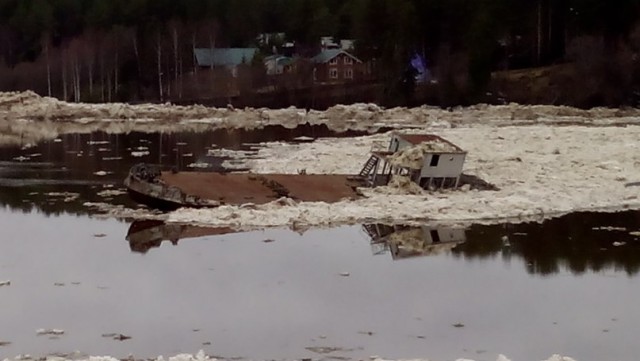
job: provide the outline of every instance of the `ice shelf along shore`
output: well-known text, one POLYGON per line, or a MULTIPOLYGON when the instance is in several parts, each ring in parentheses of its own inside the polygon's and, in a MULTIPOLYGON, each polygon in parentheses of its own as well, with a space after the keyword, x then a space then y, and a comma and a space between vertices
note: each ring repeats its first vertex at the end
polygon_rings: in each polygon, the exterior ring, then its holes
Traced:
MULTIPOLYGON (((153 361, 218 361, 218 359, 210 357, 201 352, 194 355, 190 354, 182 354, 166 358, 160 356, 153 361)), ((119 359, 107 356, 89 356, 91 357, 79 358, 74 358, 73 361, 119 361, 119 359)), ((578 361, 570 357, 562 356, 556 354, 545 360, 540 361, 578 361)), ((383 359, 371 356, 370 361, 430 361, 430 359, 417 359, 395 360, 383 359)), ((72 359, 66 359, 62 357, 48 357, 43 359, 37 359, 44 361, 72 361, 72 359)), ((2 361, 28 361, 35 360, 27 356, 25 357, 18 357, 14 359, 5 359, 2 361)), ((503 355, 498 355, 496 361, 511 361, 510 359, 503 355)), ((475 361, 470 359, 457 359, 454 361, 475 361)))
MULTIPOLYGON (((334 130, 378 130, 383 127, 439 135, 453 142, 468 152, 464 173, 478 177, 498 187, 498 191, 480 191, 464 188, 454 191, 416 192, 389 186, 362 190, 366 197, 353 201, 345 200, 337 203, 305 202, 283 199, 262 205, 225 206, 213 209, 182 209, 162 216, 166 221, 250 229, 268 227, 288 227, 330 226, 376 221, 395 223, 427 222, 438 223, 489 223, 537 220, 576 211, 597 210, 608 211, 640 209, 639 188, 632 185, 640 180, 637 168, 640 164, 640 110, 595 108, 589 110, 552 106, 529 106, 514 104, 498 106, 482 105, 447 110, 431 107, 386 109, 372 104, 339 105, 324 111, 291 108, 275 110, 263 109, 227 109, 161 104, 134 105, 69 103, 27 92, 0 94, 0 145, 51 139, 63 133, 86 133, 99 130, 111 133, 200 131, 225 128, 258 128, 270 125, 280 125, 290 128, 303 124, 323 124, 334 130)), ((352 138, 327 138, 298 144, 266 143, 258 145, 257 155, 232 157, 234 166, 248 168, 257 173, 332 173, 355 174, 359 172, 374 144, 388 142, 389 133, 352 138)), ((144 213, 113 208, 108 215, 144 217, 144 213)))
POLYGON ((525 125, 560 125, 575 124, 596 126, 636 124, 640 123, 640 110, 633 108, 616 109, 596 108, 585 110, 563 106, 529 105, 510 104, 497 106, 484 104, 450 110, 427 106, 415 108, 384 108, 374 104, 337 105, 324 111, 308 110, 291 107, 283 109, 249 108, 240 109, 226 108, 212 108, 199 105, 179 106, 168 104, 140 104, 110 103, 98 104, 65 102, 54 98, 42 97, 32 92, 0 92, 0 144, 21 144, 53 139, 62 134, 85 133, 100 131, 115 134, 135 131, 144 132, 158 132, 201 131, 217 129, 257 129, 272 125, 294 128, 302 124, 323 125, 337 132, 349 130, 374 131, 384 127, 393 128, 410 128, 525 125))

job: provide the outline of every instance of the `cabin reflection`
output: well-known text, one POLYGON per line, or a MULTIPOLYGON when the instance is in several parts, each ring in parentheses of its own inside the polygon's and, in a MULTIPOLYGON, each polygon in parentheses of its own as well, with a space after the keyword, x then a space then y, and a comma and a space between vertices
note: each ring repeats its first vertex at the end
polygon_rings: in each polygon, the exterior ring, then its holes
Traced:
POLYGON ((363 230, 370 238, 370 240, 373 254, 383 254, 390 253, 393 260, 434 255, 447 253, 466 241, 466 229, 454 227, 418 226, 388 225, 380 224, 366 224, 362 226, 363 230))
POLYGON ((161 221, 148 220, 134 221, 130 226, 125 239, 129 242, 130 248, 132 252, 141 253, 146 253, 153 248, 157 248, 161 246, 163 242, 167 241, 174 245, 178 245, 179 241, 184 239, 226 234, 237 232, 234 229, 225 227, 200 227, 191 225, 167 223, 161 221))

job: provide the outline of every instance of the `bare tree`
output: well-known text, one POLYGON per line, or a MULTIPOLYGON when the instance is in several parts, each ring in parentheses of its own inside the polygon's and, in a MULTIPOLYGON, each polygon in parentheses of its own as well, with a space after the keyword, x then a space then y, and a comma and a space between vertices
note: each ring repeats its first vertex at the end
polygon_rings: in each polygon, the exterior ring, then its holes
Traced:
POLYGON ((159 90, 159 100, 162 101, 164 100, 163 86, 162 75, 162 47, 161 34, 159 28, 157 31, 156 47, 157 65, 158 88, 159 90))
POLYGON ((178 97, 182 99, 182 92, 178 83, 180 74, 180 63, 181 61, 180 56, 180 52, 178 32, 180 24, 175 21, 172 21, 171 25, 173 45, 174 67, 174 86, 178 91, 178 97))

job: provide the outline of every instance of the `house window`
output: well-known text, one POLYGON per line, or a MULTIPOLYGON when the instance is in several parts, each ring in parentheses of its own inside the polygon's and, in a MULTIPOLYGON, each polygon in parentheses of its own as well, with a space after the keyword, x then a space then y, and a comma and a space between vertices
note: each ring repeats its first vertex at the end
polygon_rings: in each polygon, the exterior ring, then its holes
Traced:
POLYGON ((435 154, 431 156, 430 165, 432 167, 437 167, 439 162, 440 156, 441 155, 435 154))
POLYGON ((338 70, 336 69, 330 69, 329 74, 330 78, 335 79, 339 78, 338 77, 338 70))
POLYGON ((332 58, 329 62, 330 65, 337 65, 338 63, 338 57, 333 57, 335 58, 332 58))
POLYGON ((345 69, 344 74, 344 78, 347 79, 353 79, 353 70, 351 69, 345 69))
POLYGON ((353 63, 353 59, 351 57, 345 56, 344 59, 344 64, 347 65, 352 65, 353 63))

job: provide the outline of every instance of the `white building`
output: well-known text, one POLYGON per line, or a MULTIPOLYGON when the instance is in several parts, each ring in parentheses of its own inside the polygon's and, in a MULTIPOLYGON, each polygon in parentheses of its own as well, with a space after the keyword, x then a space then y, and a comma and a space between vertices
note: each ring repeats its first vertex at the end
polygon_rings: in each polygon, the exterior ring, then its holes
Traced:
POLYGON ((423 188, 440 187, 457 187, 459 182, 467 152, 445 139, 433 134, 410 134, 394 133, 387 148, 383 150, 372 150, 370 158, 359 175, 367 177, 371 185, 387 184, 390 180, 392 175, 405 175, 423 188))

